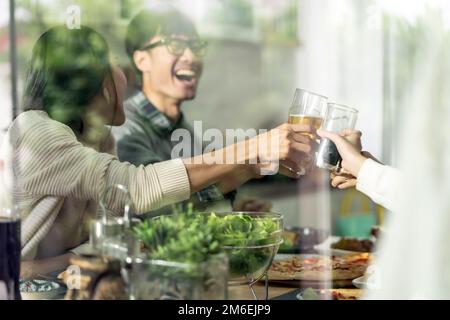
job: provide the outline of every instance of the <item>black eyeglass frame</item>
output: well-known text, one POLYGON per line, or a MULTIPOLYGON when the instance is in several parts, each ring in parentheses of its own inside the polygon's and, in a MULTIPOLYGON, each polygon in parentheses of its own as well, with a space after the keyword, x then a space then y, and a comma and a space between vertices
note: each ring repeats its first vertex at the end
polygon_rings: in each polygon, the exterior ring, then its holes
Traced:
POLYGON ((171 38, 164 38, 160 40, 145 46, 140 49, 142 51, 149 50, 160 46, 165 45, 168 50, 171 54, 179 56, 183 54, 186 49, 188 48, 192 51, 194 55, 201 57, 205 55, 208 44, 207 40, 199 39, 193 39, 187 40, 171 38), (172 42, 177 42, 185 44, 180 52, 174 52, 171 46, 172 42))

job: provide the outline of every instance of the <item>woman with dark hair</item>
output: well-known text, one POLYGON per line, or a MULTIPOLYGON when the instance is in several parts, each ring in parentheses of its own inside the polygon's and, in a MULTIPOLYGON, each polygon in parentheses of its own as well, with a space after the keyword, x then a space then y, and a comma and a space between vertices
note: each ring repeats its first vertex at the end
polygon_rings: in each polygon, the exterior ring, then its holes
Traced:
MULTIPOLYGON (((269 132, 224 148, 207 155, 211 159, 227 159, 233 154, 234 164, 204 164, 202 156, 186 160, 176 159, 148 165, 135 166, 125 162, 120 162, 115 155, 115 145, 107 125, 121 125, 125 120, 122 103, 127 81, 120 69, 110 65, 108 45, 101 35, 87 27, 71 30, 61 27, 54 27, 43 34, 35 44, 25 90, 24 107, 25 111, 18 116, 9 128, 6 138, 12 151, 12 157, 5 157, 5 167, 13 172, 13 183, 8 186, 14 197, 15 203, 24 209, 22 220, 22 276, 27 277, 62 269, 67 265, 70 255, 76 253, 79 247, 88 240, 88 227, 90 220, 96 216, 98 203, 107 186, 121 184, 128 187, 136 213, 142 213, 189 198, 190 194, 225 178, 235 177, 239 182, 259 177, 261 170, 267 166, 267 162, 262 163, 258 147, 263 140, 273 147, 265 152, 266 158, 276 162, 280 159, 288 161, 293 168, 311 151, 310 140, 297 132, 312 130, 306 126, 284 124, 269 132)), ((119 214, 126 201, 124 195, 112 193, 104 205, 110 210, 119 214)))

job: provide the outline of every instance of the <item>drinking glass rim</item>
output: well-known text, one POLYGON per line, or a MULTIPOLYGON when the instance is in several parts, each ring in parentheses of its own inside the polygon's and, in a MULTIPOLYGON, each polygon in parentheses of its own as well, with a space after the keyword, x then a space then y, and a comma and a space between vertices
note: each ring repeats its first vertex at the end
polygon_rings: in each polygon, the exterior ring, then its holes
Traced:
POLYGON ((329 102, 328 104, 327 102, 328 107, 333 106, 333 107, 337 107, 339 109, 355 112, 353 113, 359 113, 359 110, 356 109, 352 107, 350 107, 346 105, 333 102, 329 102))
POLYGON ((315 92, 308 90, 300 88, 296 88, 295 91, 301 91, 317 96, 323 98, 327 100, 329 99, 328 97, 321 94, 319 94, 315 92))
MULTIPOLYGON (((212 212, 204 211, 193 212, 197 215, 211 215, 213 214, 217 216, 235 215, 242 214, 251 216, 253 218, 263 218, 275 220, 279 220, 284 221, 284 218, 282 214, 274 212, 258 211, 235 211, 229 210, 231 211, 219 211, 217 212, 211 211, 212 212)), ((166 217, 171 217, 181 215, 183 215, 183 213, 172 213, 170 214, 161 215, 153 217, 149 219, 154 220, 158 220, 159 218, 166 217)))
POLYGON ((235 211, 229 210, 231 211, 219 211, 215 212, 213 211, 209 212, 205 211, 198 212, 198 214, 213 214, 217 216, 237 215, 241 214, 250 216, 253 218, 270 218, 276 220, 284 220, 284 218, 282 214, 276 212, 258 211, 235 211))
MULTIPOLYGON (((271 236, 278 233, 282 233, 284 230, 284 218, 282 214, 278 213, 264 211, 258 212, 260 211, 235 211, 213 212, 203 212, 197 212, 194 214, 203 215, 210 215, 223 216, 221 217, 232 215, 242 214, 250 216, 253 218, 257 218, 269 219, 274 222, 277 222, 281 224, 281 229, 278 229, 272 232, 270 235, 271 236)), ((239 246, 223 246, 224 249, 257 249, 270 247, 274 246, 279 245, 284 241, 281 239, 277 241, 269 244, 261 245, 239 246)), ((181 215, 176 213, 175 213, 168 215, 162 215, 150 218, 153 220, 157 220, 163 217, 167 217, 181 215)))

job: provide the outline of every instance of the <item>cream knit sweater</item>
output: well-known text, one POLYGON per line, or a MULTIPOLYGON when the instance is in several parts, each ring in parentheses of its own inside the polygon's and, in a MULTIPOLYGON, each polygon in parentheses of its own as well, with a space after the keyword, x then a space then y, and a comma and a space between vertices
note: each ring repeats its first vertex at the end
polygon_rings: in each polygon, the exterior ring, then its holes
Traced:
MULTIPOLYGON (((88 240, 88 221, 96 216, 98 203, 106 187, 115 184, 121 184, 128 187, 136 212, 141 213, 156 209, 162 206, 188 199, 190 195, 190 186, 186 168, 181 160, 172 160, 150 165, 137 167, 125 162, 121 162, 112 154, 102 153, 84 145, 77 140, 72 130, 68 126, 51 119, 44 111, 28 111, 19 115, 10 127, 4 141, 12 152, 10 156, 3 155, 6 171, 11 170, 13 178, 6 186, 14 197, 15 202, 23 208, 21 237, 22 243, 22 257, 26 260, 44 258, 62 254, 80 245, 88 240)), ((118 213, 122 212, 125 201, 123 194, 113 194, 106 202, 106 208, 118 213)), ((2 145, 2 150, 8 150, 2 145)))
POLYGON ((392 211, 398 211, 400 206, 400 202, 403 178, 399 170, 379 163, 371 159, 366 159, 359 172, 356 186, 357 190, 367 195, 376 203, 392 211))

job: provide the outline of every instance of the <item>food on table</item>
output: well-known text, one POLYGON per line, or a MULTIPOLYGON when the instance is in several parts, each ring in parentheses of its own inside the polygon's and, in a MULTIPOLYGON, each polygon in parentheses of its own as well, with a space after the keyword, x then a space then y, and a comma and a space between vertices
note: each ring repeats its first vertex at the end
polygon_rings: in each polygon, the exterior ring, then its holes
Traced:
MULTIPOLYGON (((250 274, 262 268, 267 268, 276 252, 281 238, 282 225, 281 218, 273 214, 259 216, 245 213, 214 214, 196 213, 189 209, 187 213, 160 217, 145 221, 133 229, 136 238, 142 241, 144 248, 150 258, 194 264, 205 262, 212 255, 224 252, 228 255, 231 275, 243 275, 250 274)), ((190 275, 195 275, 193 268, 190 275)))
POLYGON ((352 251, 361 252, 372 252, 374 249, 374 244, 372 240, 366 239, 345 238, 341 238, 340 240, 336 242, 331 245, 331 248, 336 249, 352 251))
POLYGON ((318 289, 308 288, 298 295, 298 300, 357 300, 361 298, 362 294, 362 290, 353 288, 349 289, 318 289))
POLYGON ((320 293, 325 294, 331 293, 331 296, 333 300, 357 300, 361 298, 362 294, 362 290, 360 289, 324 289, 320 291, 322 292, 320 293))
POLYGON ((33 279, 35 280, 25 280, 20 282, 20 291, 23 292, 46 292, 54 290, 60 288, 60 285, 56 282, 52 281, 33 279))
POLYGON ((367 253, 360 253, 358 254, 351 254, 342 256, 306 255, 294 255, 282 260, 274 261, 268 271, 269 280, 295 280, 316 281, 339 280, 351 280, 362 276, 365 272, 372 257, 367 253))
POLYGON ((50 299, 61 298, 66 290, 66 288, 64 285, 52 280, 32 279, 20 280, 19 285, 21 298, 24 300, 50 299))

